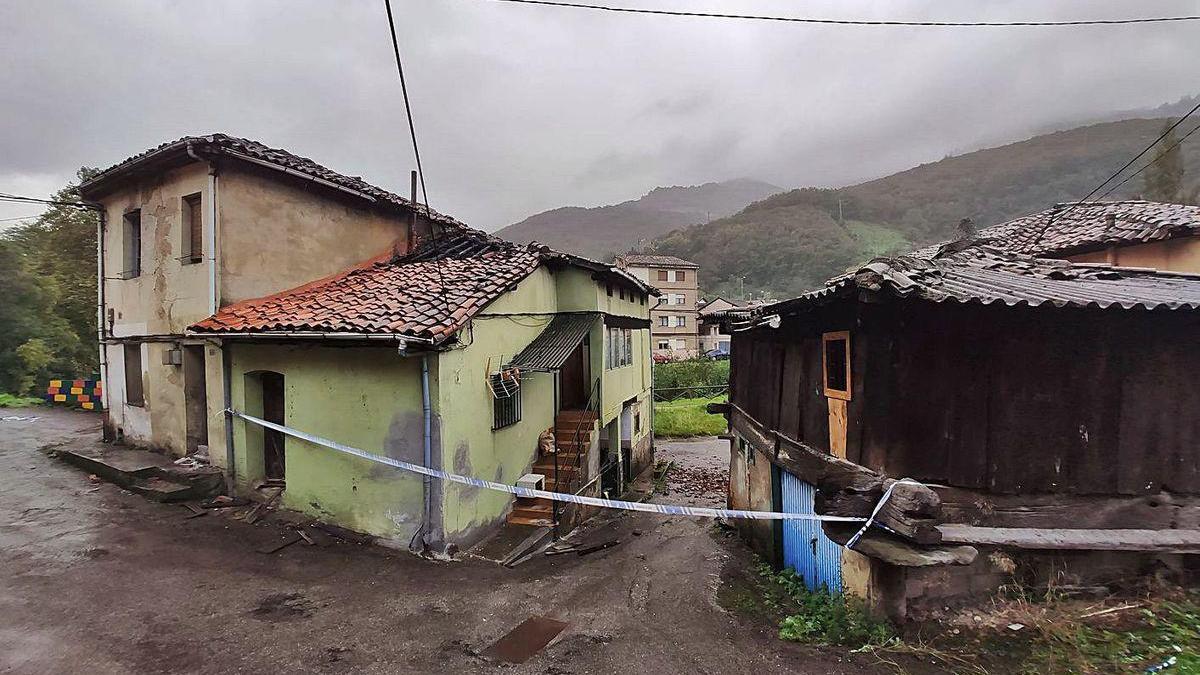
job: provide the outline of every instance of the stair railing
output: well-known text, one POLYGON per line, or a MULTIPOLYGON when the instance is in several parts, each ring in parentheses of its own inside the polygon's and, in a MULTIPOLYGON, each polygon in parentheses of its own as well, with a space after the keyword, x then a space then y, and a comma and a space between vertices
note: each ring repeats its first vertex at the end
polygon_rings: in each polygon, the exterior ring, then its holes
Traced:
MULTIPOLYGON (((581 450, 580 437, 587 419, 587 426, 594 428, 595 420, 590 420, 585 416, 581 416, 570 438, 575 454, 573 475, 578 479, 582 471, 581 462, 586 453, 581 450)), ((598 409, 601 378, 596 378, 591 388, 585 405, 584 412, 597 412, 596 419, 599 419, 598 409)), ((556 491, 566 492, 560 479, 559 453, 557 451, 557 437, 555 442, 556 448, 554 463, 554 478, 556 491)), ((559 520, 560 510, 558 499, 553 501, 553 521, 556 531, 559 520)), ((589 441, 592 429, 589 429, 587 434, 589 441)), ((555 423, 557 436, 557 419, 555 423)))

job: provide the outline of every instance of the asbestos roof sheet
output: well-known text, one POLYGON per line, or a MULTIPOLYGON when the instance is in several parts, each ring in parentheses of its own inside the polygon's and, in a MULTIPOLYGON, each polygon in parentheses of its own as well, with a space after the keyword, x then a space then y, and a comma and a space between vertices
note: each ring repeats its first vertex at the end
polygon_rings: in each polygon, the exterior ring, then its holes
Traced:
MULTIPOLYGON (((1087 250, 1098 250, 1114 245, 1126 245, 1200 234, 1200 206, 1194 206, 1137 200, 1078 204, 1059 204, 1048 210, 989 227, 979 231, 975 240, 1015 253, 1040 256, 1059 256, 1087 250)), ((935 245, 915 251, 912 255, 926 258, 934 256, 943 245, 935 245)))
POLYGON ((562 314, 555 316, 543 331, 524 349, 512 359, 508 365, 525 370, 548 371, 559 369, 583 340, 595 323, 598 313, 581 313, 579 314, 562 314))
POLYGON ((864 291, 935 302, 952 302, 1011 306, 1139 309, 1154 310, 1200 309, 1200 275, 1168 273, 1090 264, 1074 264, 1065 261, 1024 256, 988 246, 976 244, 932 258, 909 256, 876 259, 854 273, 833 279, 824 288, 758 310, 755 315, 785 314, 838 297, 845 297, 864 291))
POLYGON ((534 271, 543 262, 539 253, 471 230, 439 241, 431 239, 407 257, 382 257, 340 273, 279 294, 228 305, 211 317, 190 327, 195 332, 224 333, 314 332, 405 335, 440 342, 452 335, 480 310, 534 271))

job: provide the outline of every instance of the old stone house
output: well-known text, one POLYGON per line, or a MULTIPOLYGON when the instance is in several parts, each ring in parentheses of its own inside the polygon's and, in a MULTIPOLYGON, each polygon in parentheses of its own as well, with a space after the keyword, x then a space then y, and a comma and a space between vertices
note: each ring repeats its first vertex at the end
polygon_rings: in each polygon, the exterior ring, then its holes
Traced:
POLYGON ((266 483, 283 488, 282 506, 401 545, 441 550, 470 545, 504 522, 547 526, 579 516, 536 501, 515 501, 505 493, 441 484, 302 441, 225 414, 231 409, 381 455, 512 485, 528 472, 543 475, 548 489, 589 494, 620 490, 624 482, 651 463, 649 310, 658 292, 615 267, 541 248, 505 243, 385 191, 283 151, 226 135, 182 139, 127 161, 89 181, 84 193, 106 208, 100 250, 106 268, 102 304, 109 432, 125 441, 182 454, 204 447, 238 492, 266 483), (553 455, 539 448, 539 437, 550 430, 556 438, 553 455))

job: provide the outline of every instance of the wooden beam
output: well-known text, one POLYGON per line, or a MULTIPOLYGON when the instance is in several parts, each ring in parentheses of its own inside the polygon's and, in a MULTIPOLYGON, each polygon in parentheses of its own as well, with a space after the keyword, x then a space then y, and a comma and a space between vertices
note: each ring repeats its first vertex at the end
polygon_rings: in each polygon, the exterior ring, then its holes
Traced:
MULTIPOLYGON (((978 549, 968 545, 944 546, 918 546, 904 539, 873 528, 856 543, 853 550, 884 562, 904 567, 916 567, 940 565, 968 565, 974 562, 978 554, 978 549)), ((827 537, 835 542, 844 546, 859 528, 847 523, 823 523, 823 528, 827 537)))
POLYGON ((943 521, 986 527, 1126 529, 1200 529, 1200 497, 1166 493, 1132 496, 1049 494, 1032 494, 1010 495, 947 486, 931 485, 941 499, 943 521))
POLYGON ((957 524, 945 524, 938 527, 944 542, 980 545, 991 545, 1040 550, 1087 550, 1148 551, 1182 553, 1200 553, 1200 530, 1095 529, 1003 528, 982 527, 957 524))
MULTIPOLYGON (((773 430, 769 430, 735 404, 730 403, 731 426, 757 450, 783 469, 818 488, 816 513, 860 517, 868 517, 887 489, 896 481, 850 461, 830 455, 773 430)), ((935 527, 940 514, 940 500, 934 491, 922 484, 897 484, 888 501, 877 517, 877 521, 897 534, 922 544, 938 544, 942 537, 935 527)))

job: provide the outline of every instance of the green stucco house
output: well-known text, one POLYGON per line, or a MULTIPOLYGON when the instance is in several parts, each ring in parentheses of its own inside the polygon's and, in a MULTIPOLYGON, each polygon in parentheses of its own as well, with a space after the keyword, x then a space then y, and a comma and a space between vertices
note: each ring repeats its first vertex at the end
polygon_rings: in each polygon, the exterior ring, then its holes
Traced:
POLYGON ((614 494, 652 462, 649 312, 659 292, 615 267, 533 245, 516 245, 445 219, 409 248, 393 251, 323 279, 268 296, 229 304, 188 328, 188 336, 220 342, 227 403, 209 395, 210 420, 224 420, 224 457, 218 459, 240 491, 265 483, 283 486, 282 506, 376 537, 394 546, 443 552, 473 545, 505 522, 527 525, 571 525, 584 515, 546 501, 517 499, 508 494, 433 480, 344 454, 223 414, 226 407, 367 451, 460 474, 511 484, 530 473, 544 476, 546 490, 593 495, 614 494))

